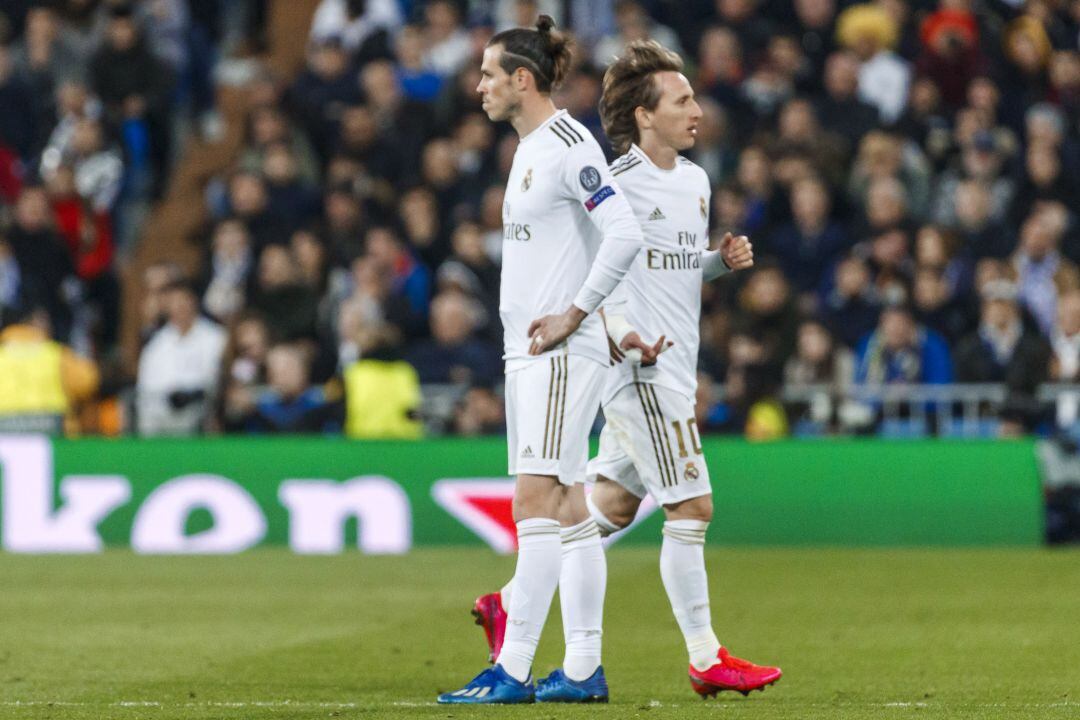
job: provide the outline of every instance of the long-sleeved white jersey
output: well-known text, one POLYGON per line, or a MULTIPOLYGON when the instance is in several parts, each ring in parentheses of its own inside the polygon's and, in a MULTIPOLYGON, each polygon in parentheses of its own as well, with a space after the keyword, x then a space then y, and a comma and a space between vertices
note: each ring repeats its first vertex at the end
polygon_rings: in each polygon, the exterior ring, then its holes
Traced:
POLYGON ((561 110, 520 140, 510 172, 503 209, 503 245, 499 312, 504 328, 506 369, 508 373, 537 358, 529 356, 528 326, 543 315, 562 313, 572 304, 590 314, 568 339, 566 351, 608 363, 608 353, 603 321, 594 311, 622 280, 642 244, 641 230, 619 186, 614 181, 598 143, 583 125, 561 110))
POLYGON ((644 244, 625 279, 605 303, 605 313, 622 315, 646 342, 654 342, 663 334, 675 345, 661 354, 655 366, 643 367, 625 360, 609 370, 603 397, 606 402, 624 386, 635 381, 650 382, 672 389, 693 399, 697 388, 696 372, 700 335, 701 284, 728 271, 718 252, 708 250, 710 184, 705 171, 680 155, 673 170, 665 170, 655 165, 639 147, 634 146, 609 167, 626 196, 643 231, 644 244))

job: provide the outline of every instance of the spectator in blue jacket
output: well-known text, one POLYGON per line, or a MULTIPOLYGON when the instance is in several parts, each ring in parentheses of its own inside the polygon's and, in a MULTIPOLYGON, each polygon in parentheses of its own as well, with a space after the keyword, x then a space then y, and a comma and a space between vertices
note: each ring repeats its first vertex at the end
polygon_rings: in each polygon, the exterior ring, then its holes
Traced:
POLYGON ((811 293, 816 289, 823 278, 850 244, 849 239, 842 226, 830 219, 831 200, 828 188, 821 179, 809 177, 795 182, 791 190, 791 201, 793 222, 780 227, 771 237, 766 251, 775 254, 782 268, 799 293, 811 293))
POLYGON ((329 403, 322 388, 310 384, 310 359, 299 345, 281 344, 270 349, 266 356, 268 388, 258 396, 254 409, 245 426, 250 432, 277 433, 310 433, 315 432, 340 433, 342 425, 342 412, 340 404, 329 403))
POLYGON ((392 229, 387 227, 374 227, 365 235, 366 254, 380 264, 380 269, 390 277, 391 292, 406 301, 412 311, 422 317, 426 316, 430 301, 432 276, 430 269, 422 262, 418 260, 412 252, 392 229))
POLYGON ((874 285, 870 269, 866 261, 854 255, 850 255, 839 262, 831 276, 826 276, 821 301, 821 313, 826 325, 833 335, 848 347, 854 349, 862 338, 872 331, 877 324, 882 303, 880 295, 874 285))
POLYGON ((475 385, 492 385, 501 371, 498 350, 491 342, 477 337, 475 333, 482 319, 483 307, 464 293, 449 291, 437 296, 431 306, 431 339, 418 342, 407 355, 406 359, 416 368, 422 383, 457 383, 475 385))
POLYGON ((917 324, 910 310, 906 306, 897 305, 888 307, 882 311, 877 329, 862 340, 857 348, 856 383, 871 385, 902 384, 944 384, 953 381, 952 361, 947 344, 939 334, 917 324))

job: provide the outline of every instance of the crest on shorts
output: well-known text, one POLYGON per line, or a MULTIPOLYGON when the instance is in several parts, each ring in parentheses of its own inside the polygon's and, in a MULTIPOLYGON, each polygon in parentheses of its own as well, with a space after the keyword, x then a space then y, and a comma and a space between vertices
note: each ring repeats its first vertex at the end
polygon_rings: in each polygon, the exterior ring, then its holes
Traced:
POLYGON ((700 473, 693 461, 687 463, 684 469, 684 478, 690 482, 696 481, 700 477, 700 473))
POLYGON ((532 168, 529 168, 526 173, 522 181, 521 186, 521 192, 526 192, 531 187, 532 181, 532 168))
POLYGON ((705 198, 703 196, 699 196, 699 207, 701 215, 703 220, 707 221, 708 217, 707 206, 705 198))

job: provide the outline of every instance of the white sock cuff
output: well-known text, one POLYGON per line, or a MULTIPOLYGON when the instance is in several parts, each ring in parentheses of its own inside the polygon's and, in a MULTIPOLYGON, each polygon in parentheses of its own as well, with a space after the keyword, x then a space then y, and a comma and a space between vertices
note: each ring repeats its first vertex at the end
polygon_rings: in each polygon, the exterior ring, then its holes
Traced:
POLYGON ((662 532, 665 537, 679 543, 693 545, 704 545, 706 533, 709 523, 704 521, 687 519, 665 521, 662 532))
POLYGON ((520 540, 529 537, 536 537, 550 535, 558 535, 560 531, 560 525, 557 519, 543 518, 531 518, 516 522, 517 536, 520 540))
POLYGON ((600 535, 600 531, 597 524, 590 518, 576 525, 568 527, 561 527, 560 534, 561 541, 565 550, 568 546, 592 539, 599 539, 600 535))
POLYGON ((593 521, 599 529, 601 536, 605 537, 622 529, 617 525, 609 520, 598 507, 593 500, 592 496, 588 495, 585 500, 587 508, 593 521))

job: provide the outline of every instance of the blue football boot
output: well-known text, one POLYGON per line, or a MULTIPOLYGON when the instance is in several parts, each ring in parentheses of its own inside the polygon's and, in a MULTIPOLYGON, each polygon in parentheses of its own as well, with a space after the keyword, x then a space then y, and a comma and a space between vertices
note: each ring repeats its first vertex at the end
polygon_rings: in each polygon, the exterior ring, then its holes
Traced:
POLYGON ((440 694, 436 702, 443 704, 514 704, 535 702, 535 689, 532 683, 522 683, 511 676, 499 665, 494 665, 480 673, 461 690, 440 694))
POLYGON ((535 694, 537 702, 582 703, 607 703, 609 699, 608 687, 602 665, 588 679, 581 681, 571 680, 559 669, 554 670, 549 676, 538 681, 535 694))

